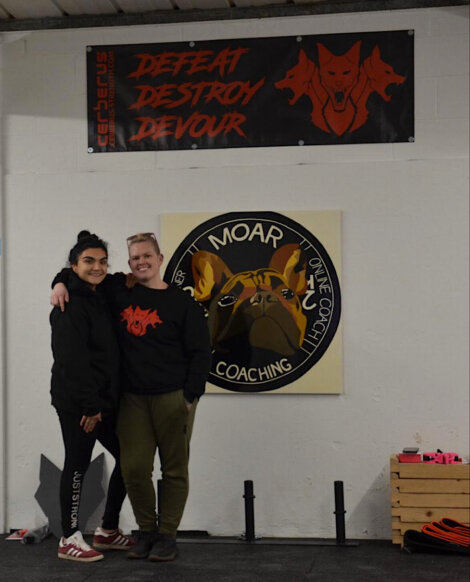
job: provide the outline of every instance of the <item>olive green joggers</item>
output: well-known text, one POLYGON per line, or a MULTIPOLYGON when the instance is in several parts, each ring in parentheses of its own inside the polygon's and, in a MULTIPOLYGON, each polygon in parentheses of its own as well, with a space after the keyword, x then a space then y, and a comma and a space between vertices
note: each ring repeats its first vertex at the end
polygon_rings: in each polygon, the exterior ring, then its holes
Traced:
POLYGON ((188 467, 189 455, 189 446, 197 403, 196 399, 188 412, 183 394, 183 390, 155 396, 136 395, 124 392, 122 395, 117 428, 121 452, 121 469, 126 488, 139 529, 143 531, 157 531, 156 495, 153 480, 154 461, 157 449, 159 454, 162 476, 160 507, 161 514, 158 519, 158 532, 175 536, 182 517, 189 489, 188 467))

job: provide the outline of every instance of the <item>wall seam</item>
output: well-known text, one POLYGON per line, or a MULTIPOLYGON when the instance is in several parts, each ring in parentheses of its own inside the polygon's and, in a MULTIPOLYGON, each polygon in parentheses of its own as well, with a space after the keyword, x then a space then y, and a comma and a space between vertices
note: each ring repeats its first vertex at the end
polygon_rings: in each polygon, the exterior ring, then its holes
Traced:
POLYGON ((6 381, 6 335, 5 322, 6 318, 5 285, 5 247, 4 240, 6 220, 5 219, 5 202, 4 191, 5 185, 4 180, 5 176, 4 167, 4 127, 3 104, 3 38, 0 34, 0 533, 6 532, 7 524, 7 408, 6 381))

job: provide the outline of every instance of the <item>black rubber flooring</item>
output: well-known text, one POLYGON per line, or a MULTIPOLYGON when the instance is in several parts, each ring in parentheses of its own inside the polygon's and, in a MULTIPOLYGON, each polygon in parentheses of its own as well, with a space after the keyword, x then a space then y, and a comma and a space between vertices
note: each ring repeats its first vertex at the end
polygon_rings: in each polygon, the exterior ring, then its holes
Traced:
MULTIPOLYGON (((143 581, 162 582, 360 582, 470 582, 470 559, 463 555, 408 554, 388 541, 360 541, 357 547, 274 545, 265 545, 258 541, 252 544, 244 543, 195 543, 186 540, 179 542, 180 556, 175 562, 163 564, 154 563, 144 560, 127 560, 124 552, 107 552, 103 561, 86 564, 57 559, 57 540, 51 536, 38 545, 25 545, 17 541, 5 541, 5 536, 0 536, 0 582, 11 582, 139 582, 143 581)), ((86 536, 87 541, 91 542, 90 536, 86 536)))

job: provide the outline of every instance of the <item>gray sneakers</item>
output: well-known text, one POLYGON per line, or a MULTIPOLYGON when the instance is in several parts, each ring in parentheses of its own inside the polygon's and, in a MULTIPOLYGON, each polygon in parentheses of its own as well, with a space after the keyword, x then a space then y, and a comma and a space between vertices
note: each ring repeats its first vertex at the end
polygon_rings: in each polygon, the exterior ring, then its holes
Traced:
POLYGON ((165 562, 174 560, 178 556, 178 551, 176 541, 176 537, 165 534, 158 534, 156 539, 148 555, 148 560, 156 562, 165 562))
POLYGON ((134 539, 136 543, 132 548, 127 554, 127 558, 132 559, 142 559, 147 558, 152 547, 157 538, 158 533, 143 531, 139 530, 135 535, 134 539))

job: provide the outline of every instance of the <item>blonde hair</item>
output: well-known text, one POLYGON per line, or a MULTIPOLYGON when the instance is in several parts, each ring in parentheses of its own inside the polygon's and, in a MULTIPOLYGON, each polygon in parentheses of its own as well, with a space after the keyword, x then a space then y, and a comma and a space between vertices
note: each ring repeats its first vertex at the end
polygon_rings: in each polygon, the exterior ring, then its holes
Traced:
POLYGON ((129 249, 133 243, 146 242, 151 242, 158 256, 161 254, 160 249, 158 242, 154 233, 138 233, 127 238, 127 245, 129 249))

